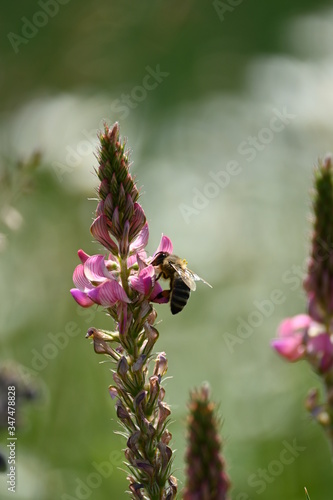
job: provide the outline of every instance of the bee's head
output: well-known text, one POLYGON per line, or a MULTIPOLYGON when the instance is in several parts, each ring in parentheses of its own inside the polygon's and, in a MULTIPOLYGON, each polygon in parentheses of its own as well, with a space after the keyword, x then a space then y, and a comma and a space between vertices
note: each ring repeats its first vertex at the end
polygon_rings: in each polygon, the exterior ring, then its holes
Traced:
POLYGON ((159 266, 160 265, 164 262, 165 258, 167 258, 170 254, 166 252, 158 252, 153 259, 151 263, 151 265, 155 266, 159 266))

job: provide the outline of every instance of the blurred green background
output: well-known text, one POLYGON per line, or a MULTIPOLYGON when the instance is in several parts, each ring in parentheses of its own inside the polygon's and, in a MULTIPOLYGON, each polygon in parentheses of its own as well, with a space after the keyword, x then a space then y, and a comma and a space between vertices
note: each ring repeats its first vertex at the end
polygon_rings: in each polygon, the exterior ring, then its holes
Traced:
MULTIPOLYGON (((169 364, 166 401, 172 406, 173 448, 177 449, 174 467, 181 491, 184 481, 184 465, 186 406, 190 388, 208 380, 223 419, 224 454, 233 486, 232 500, 267 499, 304 499, 304 485, 313 500, 332 499, 333 481, 329 448, 321 429, 311 421, 303 405, 308 389, 319 383, 306 364, 287 365, 269 347, 280 319, 306 310, 300 281, 306 264, 310 231, 309 217, 312 170, 317 158, 333 149, 333 11, 331 2, 303 0, 273 2, 240 0, 227 2, 171 1, 146 2, 73 0, 21 0, 11 4, 2 2, 0 79, 1 99, 0 131, 2 180, 6 168, 13 174, 12 185, 0 184, 1 360, 14 360, 24 373, 34 376, 41 398, 24 406, 17 444, 17 500, 123 499, 127 485, 120 452, 126 443, 113 432, 120 430, 107 388, 111 381, 110 364, 97 356, 84 336, 89 326, 113 328, 101 311, 80 310, 69 294, 79 247, 91 254, 99 250, 88 231, 96 204, 94 171, 98 129, 117 120, 132 152, 133 168, 143 193, 141 200, 150 224, 149 254, 154 253, 162 232, 172 238, 175 253, 187 259, 190 267, 213 285, 213 290, 200 284, 182 313, 172 318, 168 306, 158 306, 160 337, 156 348, 167 353, 169 364), (42 153, 42 162, 28 186, 17 170, 17 161, 28 159, 36 150, 42 153), (299 446, 292 463, 281 465, 280 456, 287 444, 299 446), (257 479, 265 468, 268 479, 257 479)), ((4 474, 0 478, 0 497, 10 499, 4 474)))

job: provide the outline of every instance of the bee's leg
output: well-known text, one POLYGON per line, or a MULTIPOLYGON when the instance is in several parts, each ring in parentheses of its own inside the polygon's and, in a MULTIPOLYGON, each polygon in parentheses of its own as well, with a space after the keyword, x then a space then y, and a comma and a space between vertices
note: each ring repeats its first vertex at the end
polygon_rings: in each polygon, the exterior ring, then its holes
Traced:
POLYGON ((158 294, 156 296, 154 299, 154 300, 158 299, 167 298, 169 300, 170 298, 171 290, 164 290, 162 291, 158 294))
POLYGON ((156 281, 159 280, 162 275, 162 272, 161 272, 157 275, 156 280, 156 281))

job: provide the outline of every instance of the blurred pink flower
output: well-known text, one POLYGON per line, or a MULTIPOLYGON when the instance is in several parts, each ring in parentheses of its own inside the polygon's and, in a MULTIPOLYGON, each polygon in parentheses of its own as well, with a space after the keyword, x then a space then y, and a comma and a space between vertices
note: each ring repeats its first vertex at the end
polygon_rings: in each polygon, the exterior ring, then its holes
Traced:
POLYGON ((317 371, 321 373, 326 373, 333 365, 333 348, 332 339, 324 325, 315 321, 310 316, 301 314, 294 317, 285 319, 280 325, 278 329, 278 338, 271 342, 272 347, 283 357, 289 361, 293 362, 301 359, 306 358, 317 371))
POLYGON ((332 335, 328 335, 327 331, 322 331, 322 333, 318 333, 313 336, 309 336, 306 346, 307 348, 307 356, 311 364, 317 369, 319 373, 326 373, 332 368, 333 364, 333 350, 332 335))
POLYGON ((287 318, 283 320, 278 329, 278 338, 273 340, 271 343, 272 346, 278 353, 289 361, 296 361, 304 357, 305 352, 305 348, 303 341, 306 329, 310 326, 312 319, 307 315, 301 314, 291 318, 287 318))

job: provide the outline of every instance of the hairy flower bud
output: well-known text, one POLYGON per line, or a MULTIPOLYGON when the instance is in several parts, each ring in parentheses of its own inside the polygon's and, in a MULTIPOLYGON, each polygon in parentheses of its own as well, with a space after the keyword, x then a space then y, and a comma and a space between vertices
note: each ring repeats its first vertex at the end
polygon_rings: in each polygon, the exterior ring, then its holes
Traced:
POLYGON ((333 179, 332 160, 330 156, 319 162, 318 168, 315 174, 315 185, 313 206, 314 214, 314 224, 312 240, 312 248, 311 255, 308 267, 308 275, 305 280, 304 285, 309 297, 309 313, 314 320, 324 322, 331 319, 333 315, 333 205, 333 179))
POLYGON ((166 356, 164 352, 162 352, 157 355, 154 368, 154 375, 158 375, 160 378, 164 376, 166 374, 167 370, 167 360, 166 356))
POLYGON ((225 471, 224 461, 220 453, 221 447, 221 442, 218 433, 219 422, 216 416, 216 409, 215 404, 210 401, 208 385, 204 385, 200 388, 192 392, 189 404, 188 431, 188 447, 186 453, 187 471, 186 488, 183 496, 184 500, 193 500, 199 498, 215 498, 221 500, 227 499, 227 493, 230 487, 230 483, 225 471))

